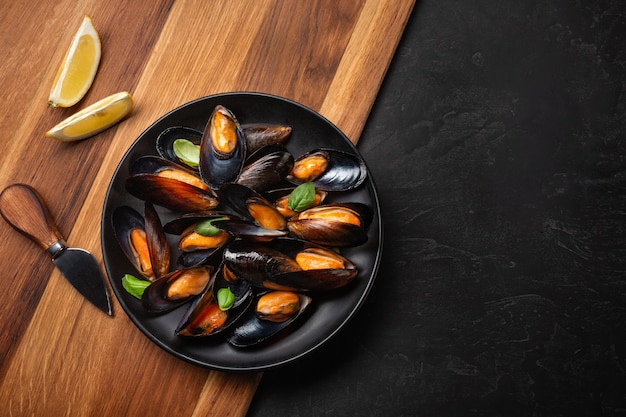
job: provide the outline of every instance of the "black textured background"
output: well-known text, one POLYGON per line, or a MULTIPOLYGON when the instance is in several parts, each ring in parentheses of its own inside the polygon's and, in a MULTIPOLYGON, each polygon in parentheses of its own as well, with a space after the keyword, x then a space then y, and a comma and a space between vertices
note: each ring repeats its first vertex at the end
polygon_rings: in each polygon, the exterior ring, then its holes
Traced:
POLYGON ((252 417, 379 416, 626 416, 626 3, 622 0, 418 0, 359 144, 378 188, 384 222, 384 256, 377 281, 367 302, 347 328, 320 351, 291 366, 266 372, 248 414, 252 417))

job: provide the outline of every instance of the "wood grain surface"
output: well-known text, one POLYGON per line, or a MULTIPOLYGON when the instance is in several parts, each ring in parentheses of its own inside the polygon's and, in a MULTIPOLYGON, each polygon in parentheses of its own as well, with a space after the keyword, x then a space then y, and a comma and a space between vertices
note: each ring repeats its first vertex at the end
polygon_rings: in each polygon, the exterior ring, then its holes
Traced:
MULTIPOLYGON (((100 220, 106 189, 120 158, 141 132, 163 114, 185 102, 210 94, 232 91, 259 91, 287 97, 321 112, 356 143, 413 6, 414 1, 372 0, 350 1, 322 0, 305 2, 269 0, 230 1, 176 0, 134 1, 60 0, 53 4, 21 0, 3 3, 0 21, 2 62, 0 72, 5 94, 0 106, 0 188, 20 181, 38 188, 70 246, 88 249, 101 263, 100 220), (53 109, 46 102, 55 72, 84 14, 90 14, 101 37, 103 52, 99 72, 87 96, 72 109, 53 109), (133 94, 136 106, 131 116, 116 127, 82 142, 62 143, 44 138, 44 132, 65 117, 107 95, 125 90, 133 94)), ((167 416, 245 415, 262 374, 233 374, 211 371, 188 364, 157 348, 133 325, 114 299, 114 317, 107 317, 78 295, 37 246, 0 221, 0 239, 2 243, 0 309, 3 323, 0 335, 0 399, 3 416, 49 415, 54 416, 167 416)))

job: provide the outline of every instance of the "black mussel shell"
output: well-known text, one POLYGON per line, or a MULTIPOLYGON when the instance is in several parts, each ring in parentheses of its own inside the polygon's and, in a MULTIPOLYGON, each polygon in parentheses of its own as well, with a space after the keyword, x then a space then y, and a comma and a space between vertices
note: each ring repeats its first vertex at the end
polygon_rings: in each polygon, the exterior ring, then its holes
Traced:
MULTIPOLYGON (((346 191, 354 189, 361 185, 367 176, 367 169, 364 161, 357 155, 350 153, 333 149, 321 148, 309 152, 299 157, 295 160, 295 164, 304 159, 314 154, 317 154, 323 157, 327 163, 326 169, 316 177, 309 180, 315 183, 316 188, 326 191, 346 191)), ((296 184, 309 181, 302 181, 290 175, 286 179, 296 184)))
POLYGON ((175 270, 153 282, 151 285, 146 288, 142 296, 142 306, 146 312, 153 314, 160 314, 168 312, 186 303, 203 292, 210 285, 211 275, 213 267, 209 266, 199 266, 197 267, 175 270), (177 291, 173 294, 169 293, 175 290, 176 285, 181 284, 189 284, 189 287, 184 287, 184 292, 177 291))
POLYGON ((201 145, 199 170, 202 178, 211 188, 218 189, 224 184, 236 181, 242 169, 246 156, 246 142, 244 134, 238 121, 230 110, 218 104, 213 111, 207 123, 203 133, 201 145), (220 137, 230 137, 231 149, 222 149, 216 145, 220 137))
POLYGON ((345 203, 338 203, 323 205, 308 209, 289 219, 288 226, 291 234, 298 238, 316 243, 323 246, 340 247, 354 247, 364 244, 368 238, 367 231, 372 220, 372 213, 370 208, 366 204, 354 202, 349 202, 345 203), (358 225, 342 221, 339 217, 335 219, 327 217, 319 218, 307 218, 309 214, 322 209, 347 209, 353 212, 359 219, 358 225))
POLYGON ((258 243, 241 240, 236 240, 226 247, 223 256, 223 262, 225 266, 240 278, 245 280, 258 287, 263 287, 265 282, 272 276, 295 271, 300 271, 301 269, 293 259, 286 254, 278 250, 272 248, 266 242, 258 243))
POLYGON ((242 170, 236 182, 260 193, 264 192, 275 187, 283 181, 292 169, 294 161, 293 157, 283 146, 267 146, 253 154, 246 160, 246 164, 242 170))
POLYGON ((169 272, 170 262, 170 249, 158 215, 150 203, 145 203, 145 217, 131 207, 125 206, 116 207, 112 215, 112 223, 114 234, 122 250, 132 265, 136 268, 138 272, 148 280, 152 281, 169 272), (150 261, 152 267, 150 272, 145 271, 139 264, 132 247, 130 238, 130 234, 133 229, 137 229, 141 230, 145 233, 150 261))
POLYGON ((142 156, 133 161, 130 167, 130 176, 141 174, 157 174, 161 171, 167 169, 176 169, 199 178, 198 173, 189 167, 181 165, 173 161, 158 156, 150 155, 142 156))
POLYGON ((241 240, 232 243, 225 248, 223 256, 224 265, 239 277, 248 281, 254 286, 273 289, 281 289, 304 292, 322 292, 336 289, 345 286, 357 276, 358 271, 353 263, 337 254, 334 255, 340 257, 344 260, 344 268, 332 268, 303 270, 295 260, 298 253, 307 249, 314 248, 322 250, 326 249, 312 243, 290 238, 280 238, 267 242, 260 243, 241 240))
POLYGON ((251 154, 264 147, 272 145, 284 145, 290 137, 292 130, 290 126, 279 124, 250 123, 248 124, 242 124, 242 128, 246 141, 248 154, 251 154))
POLYGON ((138 198, 169 209, 181 212, 192 212, 213 210, 219 203, 216 194, 204 184, 198 174, 192 170, 157 156, 143 156, 134 161, 130 169, 130 175, 126 180, 125 186, 128 192, 138 198), (158 174, 168 170, 172 170, 181 176, 189 178, 189 183, 175 178, 165 177, 158 174))
MULTIPOLYGON (((241 319, 226 338, 231 345, 238 347, 247 347, 256 345, 267 340, 278 333, 287 328, 308 309, 312 301, 311 297, 301 294, 297 294, 300 300, 300 307, 299 311, 287 320, 280 322, 275 322, 261 319, 257 314, 256 308, 249 308, 241 319)), ((255 299, 253 306, 256 306, 256 301, 266 293, 258 295, 255 299)))
MULTIPOLYGON (((225 184, 218 192, 219 198, 223 205, 225 210, 229 210, 240 219, 249 223, 254 223, 258 227, 270 230, 269 235, 275 235, 275 231, 283 231, 278 234, 286 234, 287 224, 286 220, 271 203, 260 194, 253 190, 243 185, 237 184, 225 184), (250 210, 251 205, 264 208, 264 213, 269 214, 268 221, 253 216, 250 210)), ((215 222, 215 226, 225 230, 229 230, 223 222, 215 222)), ((243 229, 241 232, 233 231, 231 232, 244 234, 243 229)))
POLYGON ((159 216, 152 203, 146 201, 144 205, 145 221, 145 229, 149 251, 155 278, 157 279, 169 273, 170 265, 171 252, 168 240, 161 223, 159 216))
POLYGON ((164 229, 166 233, 172 234, 180 236, 178 249, 181 252, 177 261, 180 266, 185 267, 190 267, 206 263, 215 258, 221 253, 221 249, 233 238, 230 235, 221 245, 213 247, 206 247, 196 248, 192 250, 187 248, 182 248, 180 245, 183 238, 191 232, 193 227, 200 222, 212 219, 228 219, 228 214, 218 211, 206 211, 208 212, 188 213, 172 220, 164 225, 164 229))
POLYGON ((150 280, 154 280, 154 274, 147 275, 137 263, 135 256, 131 248, 130 233, 133 229, 137 229, 145 231, 145 218, 134 209, 128 206, 119 206, 113 211, 111 220, 114 234, 123 252, 129 261, 137 270, 143 276, 150 280))
POLYGON ((152 174, 138 174, 127 177, 125 185, 128 192, 134 196, 145 201, 149 201, 156 205, 161 206, 176 211, 185 213, 211 210, 218 206, 219 201, 215 193, 209 190, 205 190, 175 179, 162 177, 152 174))
POLYGON ((169 234, 178 235, 182 234, 190 226, 195 224, 203 220, 215 218, 227 217, 229 213, 213 210, 209 210, 207 211, 195 212, 182 214, 182 215, 172 219, 163 226, 165 232, 169 234))
POLYGON ((173 144, 178 139, 185 139, 198 146, 200 146, 202 136, 202 132, 192 128, 183 126, 174 126, 166 129, 159 134, 156 140, 156 149, 158 154, 163 158, 193 169, 197 169, 197 167, 192 167, 188 165, 179 158, 174 151, 173 144))
MULTIPOLYGON (((269 190, 263 194, 268 200, 272 202, 277 209, 285 218, 289 219, 299 212, 289 209, 289 197, 296 187, 291 187, 281 188, 269 190)), ((315 189, 316 196, 316 201, 307 208, 318 206, 324 203, 325 200, 329 193, 323 190, 315 189)))
POLYGON ((181 336, 194 337, 206 337, 221 333, 232 325, 249 307, 253 300, 253 289, 244 281, 239 280, 234 283, 228 283, 222 276, 222 268, 220 268, 216 274, 212 285, 206 289, 204 293, 191 304, 184 315, 176 329, 175 333, 181 336), (222 288, 229 287, 235 296, 235 301, 231 307, 225 311, 221 310, 217 302, 217 292, 222 288))
POLYGON ((213 222, 213 225, 218 228, 233 235, 241 237, 256 238, 262 239, 267 238, 273 238, 287 236, 289 232, 286 229, 282 230, 266 229, 250 221, 233 218, 226 220, 220 220, 213 222))

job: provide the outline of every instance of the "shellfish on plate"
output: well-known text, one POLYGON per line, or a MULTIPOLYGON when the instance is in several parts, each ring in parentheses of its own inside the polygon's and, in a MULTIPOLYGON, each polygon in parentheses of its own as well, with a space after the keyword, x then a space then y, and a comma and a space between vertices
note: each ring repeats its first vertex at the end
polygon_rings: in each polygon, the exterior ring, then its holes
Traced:
MULTIPOLYGON (((128 192, 124 183, 130 175, 132 163, 143 156, 158 156, 154 141, 160 133, 172 126, 184 126, 203 132, 209 113, 218 105, 222 105, 233 113, 242 126, 249 124, 288 125, 291 129, 288 140, 282 144, 293 157, 319 148, 334 149, 358 155, 356 149, 337 128, 313 111, 297 103, 275 96, 251 93, 229 93, 203 98, 186 104, 158 120, 141 135, 125 155, 113 177, 108 191, 102 218, 102 242, 105 265, 113 289, 120 303, 133 322, 154 342, 176 356, 195 364, 213 369, 230 370, 261 370, 288 363, 317 348, 343 327, 361 306, 374 281, 380 259, 382 236, 377 196, 371 178, 368 174, 359 186, 345 191, 330 191, 324 200, 323 205, 347 202, 363 203, 372 209, 372 220, 366 232, 367 240, 364 244, 339 249, 340 253, 356 266, 357 274, 347 285, 319 296, 314 291, 309 295, 312 299, 305 314, 293 325, 287 326, 291 330, 281 338, 272 337, 249 348, 228 349, 228 335, 234 328, 206 343, 184 342, 187 338, 176 334, 176 330, 188 309, 190 302, 167 313, 155 315, 145 312, 139 301, 127 296, 119 281, 121 275, 134 268, 124 255, 111 230, 111 216, 117 206, 130 206, 141 213, 144 201, 128 192)), ((164 225, 187 213, 153 203, 164 225)), ((219 191, 224 184, 211 189, 217 198, 217 205, 211 208, 193 209, 188 211, 222 211, 219 191)), ((170 244, 174 249, 174 260, 179 251, 176 247, 180 236, 167 233, 170 244)), ((275 188, 294 187, 287 179, 275 188)), ((224 251, 239 238, 232 234, 232 241, 219 250, 224 251)), ((256 288, 255 298, 268 289, 256 288)), ((274 202, 267 191, 261 191, 262 196, 274 202)), ((196 295, 191 302, 201 299, 196 295)))

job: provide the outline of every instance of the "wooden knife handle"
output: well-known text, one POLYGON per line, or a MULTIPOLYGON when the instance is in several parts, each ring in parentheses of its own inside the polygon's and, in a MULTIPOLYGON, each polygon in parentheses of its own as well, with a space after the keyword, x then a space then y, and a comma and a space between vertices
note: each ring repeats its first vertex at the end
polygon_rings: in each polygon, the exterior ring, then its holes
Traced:
POLYGON ((60 241, 62 246, 64 246, 63 236, 59 231, 53 218, 43 199, 35 189, 25 184, 14 184, 4 189, 0 195, 0 213, 5 220, 15 229, 36 243, 45 250, 49 250, 54 244, 60 241))

